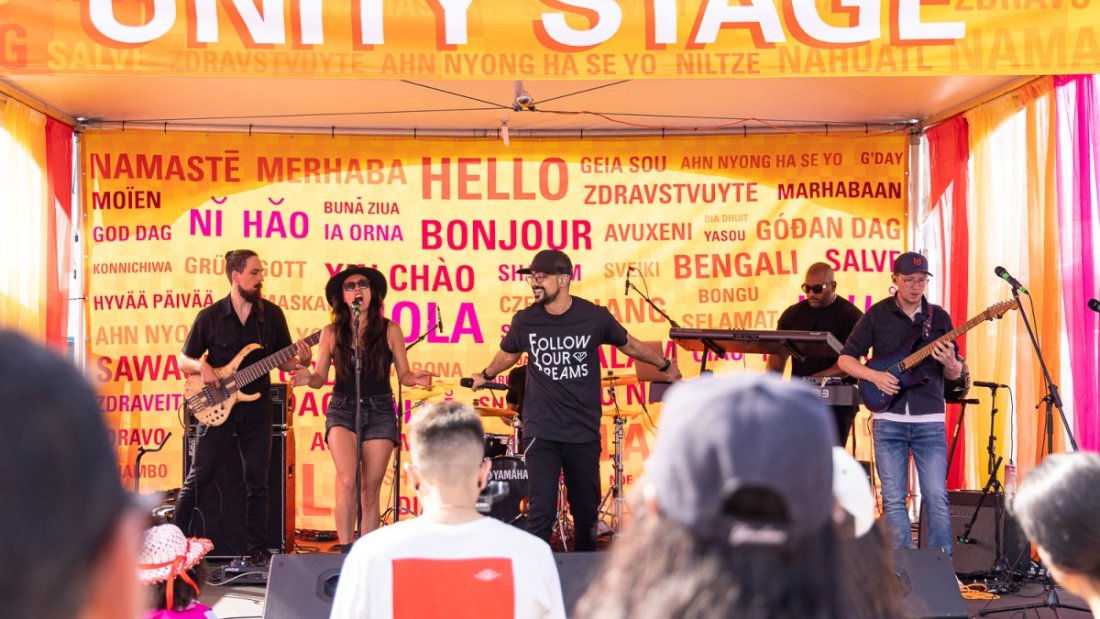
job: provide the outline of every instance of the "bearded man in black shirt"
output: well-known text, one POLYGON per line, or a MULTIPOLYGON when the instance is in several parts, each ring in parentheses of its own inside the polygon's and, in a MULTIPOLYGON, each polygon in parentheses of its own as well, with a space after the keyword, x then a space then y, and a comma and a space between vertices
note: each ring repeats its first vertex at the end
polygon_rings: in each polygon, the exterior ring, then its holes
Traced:
POLYGON ((482 372, 471 375, 475 390, 516 363, 523 352, 529 356, 524 399, 524 448, 530 487, 528 531, 549 542, 555 520, 559 475, 565 478, 576 537, 575 551, 596 550, 597 516, 601 488, 599 475, 601 403, 599 346, 610 343, 635 360, 655 365, 671 383, 682 378, 676 363, 657 354, 629 334, 607 309, 569 293, 574 271, 570 258, 559 250, 538 251, 529 267, 517 272, 527 275, 536 303, 516 313, 495 357, 482 372))
MULTIPOLYGON (((806 296, 804 300, 787 308, 778 320, 777 330, 828 331, 842 344, 846 341, 863 313, 849 301, 836 295, 836 282, 833 268, 826 263, 819 262, 811 265, 806 272, 804 282, 801 287, 806 296)), ((822 357, 807 357, 803 360, 794 359, 792 363, 792 377, 842 377, 847 375, 837 367, 838 354, 822 357)), ((841 446, 845 444, 857 412, 858 406, 831 406, 836 423, 838 440, 841 446)), ((773 354, 768 357, 767 365, 770 371, 783 373, 789 354, 773 354)))

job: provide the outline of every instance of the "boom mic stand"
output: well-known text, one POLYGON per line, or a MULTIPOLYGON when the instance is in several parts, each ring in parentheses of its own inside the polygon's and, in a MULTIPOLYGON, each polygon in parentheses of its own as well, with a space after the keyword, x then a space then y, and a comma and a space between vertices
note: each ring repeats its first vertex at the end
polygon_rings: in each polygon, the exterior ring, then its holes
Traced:
MULTIPOLYGON (((1045 403, 1045 426, 1046 450, 1047 455, 1053 453, 1053 408, 1057 408, 1072 450, 1078 452, 1078 447, 1065 416, 1057 385, 1053 381, 1044 359, 1038 342, 1019 296, 1019 286, 1012 282, 1012 293, 1017 302, 1018 310, 1022 317, 1033 348, 1039 361, 1047 391, 1045 395, 1036 406, 1036 410, 1045 403)), ((1044 592, 1043 601, 1039 603, 1006 607, 980 611, 979 616, 1041 608, 1050 608, 1056 611, 1061 608, 1081 611, 1087 613, 1091 611, 1087 608, 1062 604, 1058 595, 1056 586, 1051 578, 1048 570, 1044 570, 1042 581, 1044 592)))
POLYGON ((353 333, 355 386, 356 398, 355 403, 356 467, 355 487, 356 495, 356 518, 354 526, 352 543, 360 537, 362 532, 362 527, 361 523, 363 515, 362 494, 362 436, 361 369, 361 347, 359 331, 360 317, 360 301, 358 296, 352 306, 353 312, 353 333))
POLYGON ((158 452, 163 449, 172 433, 167 431, 163 440, 157 447, 150 449, 141 444, 138 448, 134 468, 134 495, 139 494, 140 484, 140 480, 141 462, 146 453, 158 452))
MULTIPOLYGON (((682 327, 663 310, 658 306, 644 293, 640 290, 628 279, 626 284, 627 292, 632 289, 656 312, 669 322, 670 326, 674 329, 681 329, 682 327)), ((726 352, 709 338, 704 338, 700 340, 709 351, 721 358, 726 352)), ((706 353, 704 353, 700 373, 702 375, 706 373, 706 353)))
POLYGON ((1053 381, 1041 351, 1040 346, 1019 296, 1019 287, 1013 284, 1012 293, 1017 302, 1018 308, 1023 320, 1032 345, 1040 364, 1047 392, 1036 407, 1037 408, 1045 402, 1045 426, 1046 450, 1047 455, 1053 453, 1053 408, 1057 408, 1066 434, 1073 451, 1078 451, 1078 446, 1066 419, 1058 387, 1053 381))

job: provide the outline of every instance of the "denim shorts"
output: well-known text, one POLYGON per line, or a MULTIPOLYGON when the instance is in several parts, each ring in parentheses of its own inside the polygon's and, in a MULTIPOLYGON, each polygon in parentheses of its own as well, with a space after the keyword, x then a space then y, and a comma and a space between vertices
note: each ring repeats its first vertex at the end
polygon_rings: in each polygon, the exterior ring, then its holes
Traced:
MULTIPOLYGON (((361 398, 361 440, 386 439, 398 445, 398 435, 396 410, 392 394, 369 396, 361 398)), ((328 406, 325 425, 325 439, 327 444, 329 430, 333 427, 342 427, 354 433, 356 412, 354 399, 341 394, 333 393, 328 406)))

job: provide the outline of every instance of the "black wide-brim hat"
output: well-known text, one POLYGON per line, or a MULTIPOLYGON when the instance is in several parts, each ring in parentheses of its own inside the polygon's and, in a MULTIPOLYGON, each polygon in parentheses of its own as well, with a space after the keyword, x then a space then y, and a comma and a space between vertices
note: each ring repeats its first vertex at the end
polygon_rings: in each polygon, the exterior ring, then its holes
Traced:
POLYGON ((342 288, 345 280, 352 275, 360 274, 367 278, 370 283, 372 294, 378 296, 380 301, 384 300, 388 290, 387 280, 381 272, 373 268, 360 266, 349 266, 331 277, 325 286, 326 298, 331 306, 335 307, 334 299, 340 299, 343 292, 342 288))

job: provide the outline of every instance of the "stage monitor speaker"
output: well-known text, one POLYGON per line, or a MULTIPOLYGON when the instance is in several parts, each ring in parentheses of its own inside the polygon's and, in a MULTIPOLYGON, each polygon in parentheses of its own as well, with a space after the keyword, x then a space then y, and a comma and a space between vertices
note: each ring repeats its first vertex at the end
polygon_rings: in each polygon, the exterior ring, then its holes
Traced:
MULTIPOLYGON (((1002 553, 1006 563, 1001 568, 1015 571, 1027 568, 1029 545, 1018 524, 1005 508, 1004 495, 999 493, 988 493, 983 501, 980 491, 952 491, 948 493, 953 549, 953 566, 956 574, 963 575, 983 574, 993 572, 996 566, 997 518, 1001 519, 1001 530, 1002 553), (977 515, 968 537, 969 543, 958 542, 976 511, 977 515)), ((921 548, 928 548, 927 519, 922 507, 919 539, 921 548)))
MULTIPOLYGON (((227 451, 223 454, 213 480, 198 498, 190 535, 209 538, 215 547, 207 556, 211 558, 234 558, 248 554, 245 523, 246 493, 238 442, 234 436, 227 451)), ((270 392, 274 413, 274 420, 269 474, 268 549, 273 553, 282 553, 294 546, 295 506, 294 453, 295 448, 293 429, 287 426, 287 390, 285 384, 273 384, 270 392)), ((184 475, 189 471, 194 451, 195 440, 193 424, 190 419, 185 435, 183 462, 184 475)))
POLYGON ((959 591, 955 576, 946 554, 938 550, 893 550, 895 572, 900 582, 903 605, 909 616, 918 619, 947 619, 967 617, 967 609, 959 591))
POLYGON ((342 565, 346 555, 340 554, 319 553, 313 554, 273 555, 269 573, 263 619, 325 619, 329 617, 342 565))
POLYGON ((594 551, 590 552, 554 552, 555 560, 558 570, 566 613, 566 617, 571 615, 577 602, 598 574, 605 553, 594 551))

